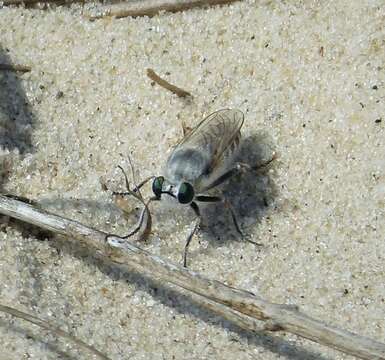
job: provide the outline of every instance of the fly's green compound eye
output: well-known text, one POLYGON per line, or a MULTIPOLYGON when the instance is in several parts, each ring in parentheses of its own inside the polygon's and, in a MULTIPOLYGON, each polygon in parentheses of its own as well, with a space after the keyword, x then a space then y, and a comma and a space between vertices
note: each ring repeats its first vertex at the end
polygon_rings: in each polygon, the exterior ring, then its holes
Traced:
POLYGON ((179 203, 183 204, 187 204, 191 202, 193 200, 194 196, 194 190, 192 185, 186 182, 184 182, 180 185, 177 197, 179 203))
POLYGON ((156 197, 159 198, 161 197, 162 192, 162 188, 164 180, 164 178, 163 176, 159 176, 154 179, 152 186, 152 190, 156 197))

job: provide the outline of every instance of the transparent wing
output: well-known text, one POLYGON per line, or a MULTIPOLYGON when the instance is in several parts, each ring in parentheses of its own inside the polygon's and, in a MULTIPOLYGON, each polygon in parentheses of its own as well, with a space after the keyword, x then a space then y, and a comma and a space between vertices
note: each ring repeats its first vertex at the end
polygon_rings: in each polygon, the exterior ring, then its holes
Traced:
POLYGON ((239 110, 233 109, 223 109, 209 115, 204 119, 185 137, 181 141, 176 147, 174 151, 181 148, 190 149, 195 149, 205 154, 205 158, 209 159, 208 170, 206 171, 210 172, 221 166, 227 157, 231 156, 233 151, 237 148, 240 138, 240 129, 243 125, 244 117, 243 113, 239 110))
POLYGON ((224 109, 211 114, 202 121, 188 134, 182 140, 173 150, 168 159, 165 169, 165 175, 171 184, 176 185, 183 181, 187 181, 193 185, 197 191, 205 187, 226 170, 238 147, 240 140, 240 129, 243 123, 244 116, 242 112, 238 110, 224 109))

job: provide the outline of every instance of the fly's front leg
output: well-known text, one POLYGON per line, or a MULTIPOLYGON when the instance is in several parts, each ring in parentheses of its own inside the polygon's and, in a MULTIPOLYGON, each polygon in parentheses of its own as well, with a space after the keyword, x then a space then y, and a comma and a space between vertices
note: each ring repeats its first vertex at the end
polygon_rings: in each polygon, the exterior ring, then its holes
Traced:
POLYGON ((151 180, 154 179, 154 176, 151 176, 147 178, 141 182, 131 190, 130 187, 126 174, 124 173, 126 185, 126 187, 128 191, 124 192, 113 192, 113 195, 117 195, 124 196, 136 194, 141 188, 142 187, 151 180))
MULTIPOLYGON (((113 195, 124 196, 128 195, 132 196, 138 200, 143 204, 143 208, 140 214, 138 222, 128 234, 119 238, 123 239, 127 239, 139 232, 145 222, 145 228, 143 233, 140 238, 141 240, 145 240, 151 232, 152 220, 151 214, 148 207, 151 201, 158 200, 155 198, 150 198, 146 203, 140 192, 140 188, 149 181, 152 177, 147 178, 132 190, 131 190, 127 175, 122 167, 118 166, 122 172, 125 179, 125 183, 127 190, 126 192, 113 192, 113 195)), ((110 234, 106 236, 106 241, 109 236, 117 236, 110 234)))
POLYGON ((144 205, 144 200, 140 192, 140 188, 153 178, 153 176, 147 178, 138 185, 132 190, 131 190, 127 175, 123 168, 119 165, 118 167, 122 172, 124 176, 125 180, 125 183, 127 191, 123 192, 112 192, 113 196, 120 196, 124 198, 124 197, 129 195, 132 196, 138 200, 144 205))
POLYGON ((135 187, 132 191, 134 192, 138 192, 142 186, 143 186, 151 180, 155 179, 154 178, 154 176, 149 176, 149 177, 145 179, 136 186, 135 187))
POLYGON ((193 229, 188 236, 186 242, 184 249, 183 256, 183 265, 186 269, 187 267, 187 256, 188 248, 192 239, 194 235, 197 231, 200 225, 201 221, 201 216, 200 211, 198 205, 194 202, 193 201, 190 205, 194 212, 197 217, 195 221, 195 223, 193 229))

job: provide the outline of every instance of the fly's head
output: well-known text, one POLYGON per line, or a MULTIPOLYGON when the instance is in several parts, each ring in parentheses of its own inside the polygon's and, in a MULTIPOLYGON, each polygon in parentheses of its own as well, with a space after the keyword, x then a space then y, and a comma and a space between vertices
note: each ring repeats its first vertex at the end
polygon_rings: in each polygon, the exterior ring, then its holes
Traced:
POLYGON ((171 184, 162 176, 157 176, 153 181, 152 186, 152 190, 156 198, 156 200, 160 200, 162 194, 167 194, 177 199, 179 203, 184 204, 188 204, 192 202, 195 196, 194 187, 188 182, 181 182, 178 187, 171 184))

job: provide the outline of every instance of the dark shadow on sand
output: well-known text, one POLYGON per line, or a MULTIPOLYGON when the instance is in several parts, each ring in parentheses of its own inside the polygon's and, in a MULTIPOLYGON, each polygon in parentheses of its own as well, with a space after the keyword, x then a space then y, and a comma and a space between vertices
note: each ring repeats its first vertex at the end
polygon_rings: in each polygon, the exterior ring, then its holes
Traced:
MULTIPOLYGON (((32 133, 36 123, 36 120, 21 83, 21 77, 24 76, 21 72, 15 72, 7 70, 0 70, 0 147, 12 151, 16 148, 21 155, 33 152, 34 148, 32 141, 32 133)), ((0 157, 0 190, 3 185, 8 180, 12 166, 12 162, 11 157, 5 155, 0 157)), ((9 50, 3 48, 0 43, 0 64, 14 64, 8 54, 9 50)))
MULTIPOLYGON (((53 353, 57 355, 57 359, 64 360, 74 360, 78 359, 78 355, 75 354, 75 350, 72 351, 68 349, 68 345, 69 341, 61 339, 59 336, 53 335, 47 339, 46 330, 39 332, 39 328, 28 323, 26 326, 23 325, 27 323, 24 320, 20 319, 10 322, 6 320, 0 319, 0 327, 6 328, 10 332, 12 332, 26 339, 32 339, 35 341, 40 343, 40 346, 46 348, 48 353, 49 352, 53 353), (59 340, 54 340, 53 336, 59 340), (34 327, 36 330, 30 330, 34 327)), ((71 344, 73 349, 77 349, 76 346, 71 344)))
POLYGON ((272 335, 265 331, 254 332, 245 330, 230 322, 208 311, 197 303, 186 294, 178 291, 164 283, 159 282, 150 278, 146 275, 135 272, 129 272, 114 264, 111 264, 106 260, 89 252, 89 250, 74 243, 70 244, 67 240, 59 240, 52 242, 52 246, 63 252, 67 253, 86 262, 90 266, 96 266, 100 271, 108 276, 115 281, 130 283, 135 285, 137 290, 148 292, 155 299, 161 303, 175 310, 180 314, 187 314, 201 320, 214 326, 227 329, 235 334, 234 341, 239 341, 237 337, 247 340, 248 343, 256 347, 261 347, 286 359, 295 360, 329 360, 329 358, 317 353, 297 345, 293 341, 288 341, 276 335, 272 335))
MULTIPOLYGON (((18 149, 21 154, 29 153, 33 152, 33 146, 31 138, 32 132, 35 125, 35 119, 21 82, 22 73, 5 70, 0 70, 0 146, 9 150, 18 149)), ((8 54, 8 50, 0 47, 0 64, 14 64, 8 54)))
MULTIPOLYGON (((137 290, 146 291, 159 302, 175 310, 180 314, 186 314, 217 327, 227 329, 234 334, 233 341, 245 340, 254 347, 261 347, 286 359, 299 360, 327 360, 328 358, 298 345, 294 342, 286 340, 276 335, 263 331, 254 332, 245 330, 230 322, 206 310, 184 292, 182 293, 162 282, 154 280, 146 275, 125 270, 97 255, 91 250, 86 248, 79 243, 66 240, 54 235, 44 234, 45 235, 39 238, 48 238, 52 247, 61 252, 82 260, 89 266, 97 267, 103 273, 114 281, 134 284, 137 290)), ((236 211, 245 212, 249 217, 251 211, 257 222, 265 213, 265 205, 263 200, 255 203, 250 199, 250 204, 239 201, 240 207, 235 206, 236 211)), ((245 187, 252 198, 259 194, 256 190, 260 188, 260 183, 256 181, 254 175, 246 183, 245 187)), ((101 207, 102 205, 82 200, 83 210, 101 207)), ((275 197, 269 193, 271 187, 261 189, 261 194, 266 196, 270 202, 275 197)), ((53 343, 50 347, 53 352, 60 353, 59 348, 53 343)), ((250 152, 244 155, 248 159, 254 160, 250 152)), ((239 185, 234 196, 238 196, 237 191, 241 191, 239 185)), ((262 148, 257 154, 263 154, 262 148)), ((22 333, 23 329, 14 329, 22 333)), ((250 146, 244 148, 250 150, 250 146)))
MULTIPOLYGON (((236 175, 221 186, 220 190, 230 203, 234 211, 238 223, 244 235, 248 237, 248 231, 253 227, 260 222, 263 217, 267 215, 273 203, 277 193, 276 187, 273 181, 269 175, 268 169, 274 168, 276 162, 272 161, 266 168, 261 168, 256 171, 249 171, 242 173, 236 175)), ((207 233, 209 237, 214 239, 210 243, 211 246, 220 246, 229 241, 242 241, 242 236, 236 230, 229 211, 221 204, 212 204, 205 207, 202 211, 205 219, 205 225, 202 230, 207 233)), ((242 141, 240 151, 238 156, 235 160, 239 162, 245 163, 253 167, 265 164, 271 159, 274 153, 272 141, 266 133, 261 132, 254 135, 249 136, 242 141)))

